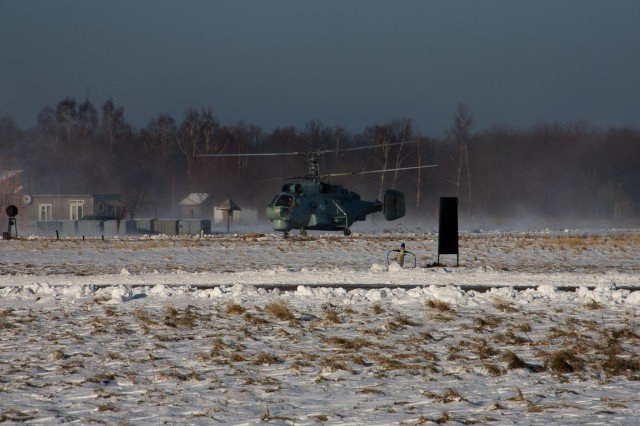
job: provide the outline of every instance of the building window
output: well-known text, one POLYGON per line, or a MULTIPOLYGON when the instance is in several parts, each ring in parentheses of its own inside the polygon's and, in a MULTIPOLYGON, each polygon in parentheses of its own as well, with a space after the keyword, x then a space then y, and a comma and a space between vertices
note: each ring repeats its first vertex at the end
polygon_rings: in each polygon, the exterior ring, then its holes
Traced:
POLYGON ((52 220, 52 204, 39 204, 39 220, 41 221, 52 220))
POLYGON ((83 216, 84 200, 70 200, 70 220, 77 220, 82 219, 83 216))

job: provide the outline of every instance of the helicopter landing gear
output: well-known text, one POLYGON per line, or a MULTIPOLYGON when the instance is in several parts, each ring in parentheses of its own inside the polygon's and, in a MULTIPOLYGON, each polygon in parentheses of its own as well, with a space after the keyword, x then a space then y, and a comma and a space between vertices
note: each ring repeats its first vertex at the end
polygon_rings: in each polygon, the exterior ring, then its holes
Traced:
POLYGON ((351 235, 351 230, 347 227, 346 227, 343 232, 344 232, 344 235, 347 236, 351 235))
POLYGON ((300 231, 300 235, 303 236, 307 236, 307 230, 303 228, 300 231))
POLYGON ((289 237, 289 231, 284 231, 283 236, 284 239, 288 239, 289 237))

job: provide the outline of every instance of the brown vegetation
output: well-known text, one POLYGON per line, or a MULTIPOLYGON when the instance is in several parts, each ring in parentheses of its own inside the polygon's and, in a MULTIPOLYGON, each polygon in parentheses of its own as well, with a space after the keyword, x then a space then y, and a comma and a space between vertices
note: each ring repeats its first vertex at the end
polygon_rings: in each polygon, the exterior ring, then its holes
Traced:
POLYGON ((266 305, 265 310, 268 314, 279 320, 284 321, 288 321, 296 319, 294 315, 287 305, 287 304, 281 301, 275 301, 266 305))

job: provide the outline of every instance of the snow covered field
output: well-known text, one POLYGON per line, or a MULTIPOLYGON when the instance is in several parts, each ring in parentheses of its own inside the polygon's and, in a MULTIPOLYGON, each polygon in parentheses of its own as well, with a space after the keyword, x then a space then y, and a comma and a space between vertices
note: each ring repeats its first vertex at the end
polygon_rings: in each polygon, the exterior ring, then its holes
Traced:
MULTIPOLYGON (((0 242, 0 420, 58 423, 63 422, 156 424, 163 421, 195 424, 224 423, 430 423, 601 423, 636 424, 640 421, 639 311, 640 307, 640 233, 633 231, 596 233, 489 233, 462 235, 460 268, 386 269, 386 252, 403 241, 417 254, 419 267, 435 261, 436 236, 419 234, 356 235, 351 238, 321 235, 284 241, 269 235, 166 239, 59 241, 38 239, 0 242), (507 286, 483 292, 461 291, 460 285, 507 286), (389 289, 349 289, 360 284, 389 284, 389 289), (301 285, 288 293, 268 287, 283 284, 301 285), (557 291, 559 285, 579 286, 576 292, 557 291), (532 285, 534 289, 515 291, 510 285, 532 285), (318 288, 322 284, 344 284, 344 288, 318 288)), ((451 264, 452 256, 440 260, 451 264)))

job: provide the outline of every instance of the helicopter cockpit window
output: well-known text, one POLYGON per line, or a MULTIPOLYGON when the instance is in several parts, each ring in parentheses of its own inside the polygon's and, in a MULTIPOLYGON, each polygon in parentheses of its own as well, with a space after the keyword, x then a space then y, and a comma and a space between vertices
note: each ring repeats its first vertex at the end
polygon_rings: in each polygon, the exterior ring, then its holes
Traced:
POLYGON ((288 195, 281 195, 277 200, 275 203, 275 206, 286 207, 287 207, 291 206, 292 202, 292 197, 288 195))

